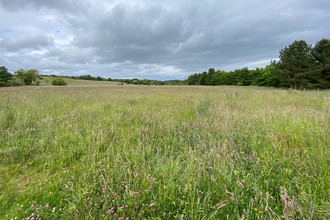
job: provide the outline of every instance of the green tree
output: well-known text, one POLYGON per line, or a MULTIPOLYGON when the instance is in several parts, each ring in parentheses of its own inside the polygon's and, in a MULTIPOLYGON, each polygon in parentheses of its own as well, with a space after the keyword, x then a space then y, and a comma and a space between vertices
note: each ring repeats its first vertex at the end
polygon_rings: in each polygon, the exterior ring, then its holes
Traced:
POLYGON ((228 85, 229 82, 225 71, 218 70, 212 75, 211 84, 214 85, 228 85))
POLYGON ((308 79, 311 73, 314 64, 312 54, 311 56, 312 46, 308 44, 305 40, 296 41, 290 45, 281 50, 279 56, 280 60, 279 62, 280 76, 281 82, 285 85, 289 85, 293 89, 298 89, 309 84, 309 80, 308 79))
POLYGON ((8 72, 8 70, 5 66, 1 66, 0 69, 0 81, 6 83, 10 80, 11 80, 13 76, 12 74, 8 72))
POLYGON ((22 69, 18 69, 20 70, 15 71, 15 76, 20 80, 26 85, 31 85, 33 81, 35 83, 37 79, 38 77, 39 79, 39 71, 38 71, 35 69, 31 69, 26 71, 22 69))
POLYGON ((132 82, 132 84, 137 85, 139 84, 139 81, 137 79, 133 79, 132 82))
POLYGON ((201 85, 207 85, 207 82, 209 82, 208 77, 207 71, 206 73, 205 70, 200 78, 199 83, 201 85))
POLYGON ((59 76, 56 77, 56 78, 52 80, 52 85, 56 85, 61 86, 62 85, 66 86, 68 84, 59 76))
POLYGON ((325 39, 325 38, 316 43, 312 51, 312 55, 314 59, 315 63, 316 70, 312 76, 311 77, 312 82, 315 84, 315 87, 326 89, 330 89, 330 39, 325 39))
POLYGON ((281 84, 280 77, 279 79, 277 68, 278 68, 277 63, 276 61, 271 61, 270 65, 268 65, 264 68, 264 72, 260 78, 259 79, 258 85, 260 86, 264 86, 279 87, 281 84))

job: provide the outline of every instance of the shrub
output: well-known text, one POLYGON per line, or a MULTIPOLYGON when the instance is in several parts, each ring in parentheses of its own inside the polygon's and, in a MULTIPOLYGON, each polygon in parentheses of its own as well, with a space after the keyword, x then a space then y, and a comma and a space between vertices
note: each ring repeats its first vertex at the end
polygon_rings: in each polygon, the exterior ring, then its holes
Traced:
POLYGON ((243 83, 242 82, 238 82, 237 85, 238 86, 243 86, 243 83))
POLYGON ((5 87, 9 86, 8 83, 0 81, 0 87, 5 87))
POLYGON ((62 85, 66 86, 67 84, 61 77, 57 76, 56 78, 52 80, 52 85, 56 85, 61 86, 62 85))
POLYGON ((40 81, 38 79, 36 82, 36 86, 39 86, 40 85, 40 81))
POLYGON ((9 86, 23 86, 23 84, 19 82, 14 81, 10 81, 12 82, 9 82, 9 86))

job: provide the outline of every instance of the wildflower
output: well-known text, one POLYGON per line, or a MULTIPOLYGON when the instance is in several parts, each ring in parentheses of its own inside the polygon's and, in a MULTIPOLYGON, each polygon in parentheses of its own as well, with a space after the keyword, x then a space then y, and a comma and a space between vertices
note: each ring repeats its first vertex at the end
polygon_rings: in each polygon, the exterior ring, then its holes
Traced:
POLYGON ((263 216, 260 217, 263 218, 263 216))
POLYGON ((162 215, 166 216, 166 212, 162 215))
POLYGON ((166 186, 164 184, 164 189, 166 189, 166 186))
POLYGON ((273 196, 270 196, 271 199, 273 199, 273 196))
POLYGON ((289 214, 289 217, 293 216, 291 215, 293 214, 289 214))
POLYGON ((262 211, 259 212, 262 214, 262 211))
POLYGON ((117 215, 117 213, 115 213, 114 216, 115 218, 117 215))
POLYGON ((257 208, 254 208, 255 211, 257 211, 257 208))

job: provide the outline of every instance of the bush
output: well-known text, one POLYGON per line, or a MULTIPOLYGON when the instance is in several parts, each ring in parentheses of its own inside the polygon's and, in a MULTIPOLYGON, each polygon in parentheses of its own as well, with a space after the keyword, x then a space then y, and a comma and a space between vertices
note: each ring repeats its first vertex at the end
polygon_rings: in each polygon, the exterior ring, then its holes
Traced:
POLYGON ((237 85, 238 86, 242 86, 245 85, 241 82, 238 82, 237 85))
POLYGON ((14 81, 10 81, 12 82, 9 82, 9 86, 23 86, 23 84, 19 82, 14 81))
POLYGON ((8 83, 0 81, 0 87, 5 87, 9 86, 8 83))
POLYGON ((40 85, 40 81, 38 79, 36 82, 36 86, 39 86, 40 85))
POLYGON ((138 80, 134 80, 133 79, 132 84, 136 85, 140 83, 139 82, 138 80))
POLYGON ((67 84, 62 78, 58 76, 57 78, 56 76, 56 78, 52 80, 52 85, 56 85, 61 86, 62 85, 66 86, 67 84))

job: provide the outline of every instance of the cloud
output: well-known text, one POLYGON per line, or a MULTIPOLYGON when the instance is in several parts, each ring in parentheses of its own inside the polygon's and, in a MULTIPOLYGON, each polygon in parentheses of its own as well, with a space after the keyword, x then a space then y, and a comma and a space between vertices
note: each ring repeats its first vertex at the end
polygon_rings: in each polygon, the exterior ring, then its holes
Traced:
POLYGON ((0 47, 4 48, 7 52, 2 55, 11 66, 15 68, 24 63, 34 63, 35 68, 42 68, 68 75, 88 71, 93 75, 94 69, 103 77, 121 78, 134 77, 168 79, 178 78, 206 70, 211 67, 218 69, 231 70, 248 66, 252 68, 261 65, 267 65, 271 59, 278 57, 279 50, 290 44, 295 40, 304 39, 311 44, 330 35, 329 13, 330 5, 329 0, 283 0, 271 1, 253 0, 249 1, 241 0, 234 0, 230 2, 207 0, 202 2, 186 0, 178 1, 170 0, 166 1, 156 0, 128 0, 124 1, 106 0, 95 1, 89 0, 64 0, 54 1, 32 0, 0 0, 0 26, 5 27, 0 32, 0 47), (1 23, 1 15, 10 20, 10 27, 5 23, 1 23), (21 52, 29 50, 31 54, 21 52), (8 52, 17 52, 13 55, 8 52), (24 27, 20 24, 24 21, 24 27), (35 62, 38 57, 39 61, 35 62))
POLYGON ((13 52, 18 51, 24 49, 40 49, 43 47, 47 47, 52 46, 54 45, 54 41, 52 37, 50 35, 49 37, 42 33, 38 32, 39 33, 33 33, 25 35, 20 37, 14 38, 5 38, 1 40, 0 41, 0 48, 2 48, 8 51, 13 52))

